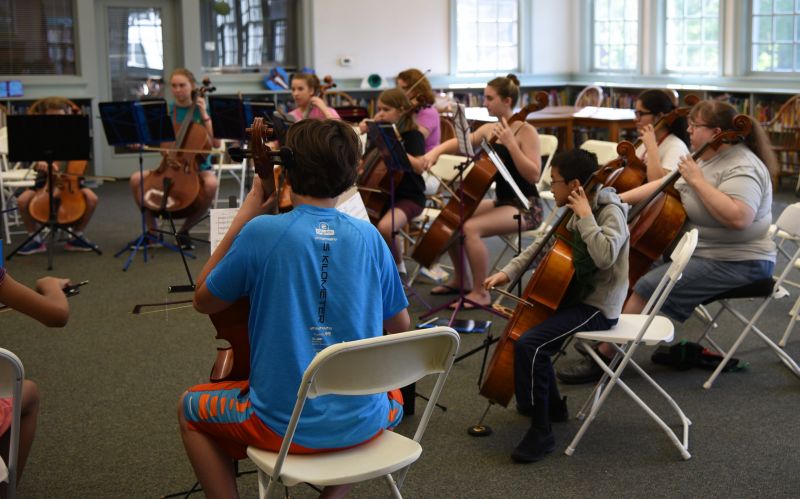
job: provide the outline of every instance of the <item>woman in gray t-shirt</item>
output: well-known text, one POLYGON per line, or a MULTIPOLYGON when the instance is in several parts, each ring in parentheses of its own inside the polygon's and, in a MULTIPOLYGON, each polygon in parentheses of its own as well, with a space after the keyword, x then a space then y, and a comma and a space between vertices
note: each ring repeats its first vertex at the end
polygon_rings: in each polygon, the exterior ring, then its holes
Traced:
MULTIPOLYGON (((765 131, 754 121, 753 129, 745 141, 738 144, 723 144, 716 151, 710 148, 695 161, 688 154, 677 164, 681 175, 675 184, 687 214, 686 229, 698 228, 699 237, 696 251, 662 307, 662 312, 677 321, 684 322, 697 305, 714 296, 772 275, 777 250, 768 233, 771 221, 772 189, 770 173, 776 170, 776 160, 765 131)), ((738 111, 728 104, 711 100, 699 102, 690 112, 688 129, 692 150, 696 151, 720 132, 734 129, 733 120, 738 111)), ((663 263, 649 272, 637 282, 623 309, 623 313, 640 313, 669 265, 663 263)), ((568 383, 590 382, 602 374, 590 360, 558 371, 559 378, 568 383)), ((641 202, 656 190, 662 180, 657 180, 619 195, 623 202, 630 204, 641 202)), ((599 352, 611 359, 613 350, 607 345, 600 345, 599 352)))
MULTIPOLYGON (((682 176, 674 183, 687 214, 687 229, 697 228, 700 233, 697 248, 684 274, 668 298, 662 310, 672 318, 681 321, 689 317, 694 308, 705 300, 723 292, 772 275, 777 250, 768 233, 771 221, 772 189, 770 172, 776 163, 766 134, 758 124, 753 121, 753 130, 744 142, 736 144, 723 144, 716 150, 709 148, 696 162, 689 156, 682 157, 678 167, 682 176)), ((731 105, 717 101, 702 101, 693 108, 689 117, 689 131, 692 150, 697 150, 721 131, 733 129, 733 120, 737 113, 731 105)), ((632 295, 625 306, 625 312, 635 313, 641 310, 665 271, 666 264, 651 271, 637 282, 632 295)), ((647 191, 652 191, 651 183, 622 195, 623 202, 634 203, 645 197, 647 191)))

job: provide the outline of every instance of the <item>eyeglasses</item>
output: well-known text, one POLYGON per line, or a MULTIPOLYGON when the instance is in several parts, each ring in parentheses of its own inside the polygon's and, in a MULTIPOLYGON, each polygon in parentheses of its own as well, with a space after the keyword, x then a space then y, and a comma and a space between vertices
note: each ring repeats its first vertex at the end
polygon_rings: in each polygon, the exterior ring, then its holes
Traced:
POLYGON ((689 129, 706 128, 712 129, 716 127, 705 124, 701 124, 690 122, 689 121, 688 126, 689 129))
POLYGON ((642 118, 640 117, 648 115, 652 115, 655 113, 648 111, 643 111, 635 110, 634 113, 637 118, 642 118))

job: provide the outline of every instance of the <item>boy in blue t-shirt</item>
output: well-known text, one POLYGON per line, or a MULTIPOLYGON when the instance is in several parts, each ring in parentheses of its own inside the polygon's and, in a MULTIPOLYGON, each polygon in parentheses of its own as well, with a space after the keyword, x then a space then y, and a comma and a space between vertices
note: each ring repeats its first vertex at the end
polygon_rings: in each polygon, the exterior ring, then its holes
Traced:
MULTIPOLYGON (((408 304, 392 256, 379 233, 370 223, 350 217, 335 209, 336 197, 354 184, 359 156, 359 140, 349 125, 333 120, 305 120, 290 127, 286 146, 293 151, 294 160, 284 166, 292 192, 293 211, 283 215, 263 216, 267 204, 258 177, 223 240, 207 262, 199 278, 193 304, 198 311, 209 314, 219 312, 245 296, 250 300, 249 332, 251 372, 248 381, 215 383, 191 387, 182 397, 179 419, 185 448, 199 480, 210 496, 235 497, 236 487, 231 459, 245 458, 247 445, 278 451, 287 427, 303 373, 317 352, 332 344, 382 335, 382 331, 397 332, 409 329, 408 304)), ((307 453, 351 447, 366 442, 385 429, 395 426, 402 416, 402 399, 394 392, 388 395, 322 397, 307 401, 290 452, 307 453)))

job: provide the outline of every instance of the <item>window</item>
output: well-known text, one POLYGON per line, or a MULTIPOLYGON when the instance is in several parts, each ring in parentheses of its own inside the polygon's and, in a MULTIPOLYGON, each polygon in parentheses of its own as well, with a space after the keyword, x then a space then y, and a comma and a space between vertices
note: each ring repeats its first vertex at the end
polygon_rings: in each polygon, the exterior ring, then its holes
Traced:
POLYGON ((751 70, 758 72, 800 72, 800 0, 752 0, 752 24, 751 35, 752 49, 751 70))
POLYGON ((0 74, 69 75, 76 75, 76 61, 73 10, 73 0, 42 0, 34 2, 29 0, 0 0, 0 74))
POLYGON ((238 68, 245 71, 250 70, 257 71, 263 68, 279 65, 292 69, 297 66, 297 14, 299 0, 201 0, 201 28, 203 43, 203 65, 206 70, 238 68))
POLYGON ((516 71, 519 67, 519 53, 518 20, 519 5, 517 0, 456 0, 456 43, 457 49, 456 72, 489 72, 516 71))
POLYGON ((670 72, 691 73, 719 73, 720 67, 720 0, 667 0, 665 21, 666 25, 665 34, 666 45, 665 62, 665 70, 670 72))
POLYGON ((592 44, 592 69, 596 71, 635 71, 638 66, 639 24, 639 0, 594 0, 592 12, 592 25, 593 29, 592 44))
POLYGON ((163 54, 161 20, 160 13, 155 9, 131 11, 128 15, 128 34, 127 38, 128 48, 128 60, 127 67, 132 68, 163 70, 163 54))

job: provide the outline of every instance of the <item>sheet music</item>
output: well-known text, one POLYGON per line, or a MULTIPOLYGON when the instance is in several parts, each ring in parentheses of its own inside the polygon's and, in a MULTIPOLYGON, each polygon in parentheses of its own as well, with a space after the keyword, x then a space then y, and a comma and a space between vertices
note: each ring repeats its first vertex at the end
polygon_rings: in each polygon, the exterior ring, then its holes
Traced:
POLYGON ((470 138, 470 131, 466 116, 465 109, 463 104, 457 103, 454 115, 454 121, 455 133, 458 143, 459 150, 462 155, 469 157, 473 156, 474 152, 470 138))
MULTIPOLYGON (((210 210, 210 231, 209 235, 210 247, 210 254, 214 254, 213 253, 229 229, 234 218, 239 208, 223 208, 210 210)), ((341 212, 351 216, 363 220, 370 221, 363 201, 356 187, 354 186, 341 194, 337 200, 336 209, 341 212)))
POLYGON ((514 180, 507 168, 495 151, 488 143, 485 139, 481 142, 481 147, 486 153, 489 158, 503 177, 510 185, 525 209, 526 210, 530 210, 530 205, 528 200, 514 180))
POLYGON ((210 209, 210 227, 209 232, 210 250, 210 254, 214 254, 213 253, 227 232, 239 208, 223 208, 219 209, 210 209))
POLYGON ((346 214, 362 220, 369 221, 369 218, 362 198, 358 191, 357 187, 354 186, 340 195, 337 200, 336 209, 346 214))

